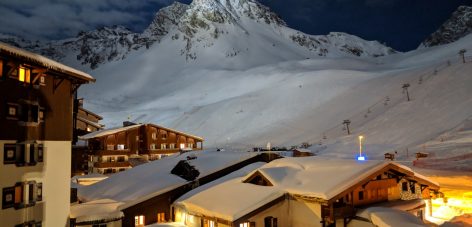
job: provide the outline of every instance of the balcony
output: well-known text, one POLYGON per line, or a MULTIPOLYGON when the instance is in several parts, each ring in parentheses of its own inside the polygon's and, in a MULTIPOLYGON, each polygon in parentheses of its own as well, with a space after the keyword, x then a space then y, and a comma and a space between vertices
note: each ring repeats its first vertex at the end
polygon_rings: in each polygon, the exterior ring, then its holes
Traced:
POLYGON ((94 168, 116 168, 125 167, 129 167, 131 166, 129 162, 127 161, 123 162, 100 162, 94 163, 94 168))
MULTIPOLYGON (((172 154, 181 152, 181 149, 157 149, 153 150, 149 150, 146 152, 143 153, 147 154, 172 154)), ((192 151, 197 151, 202 150, 201 148, 193 148, 192 151)))
POLYGON ((129 156, 135 154, 137 153, 129 150, 96 150, 91 152, 93 153, 91 154, 98 156, 109 156, 118 155, 116 156, 123 155, 129 156))

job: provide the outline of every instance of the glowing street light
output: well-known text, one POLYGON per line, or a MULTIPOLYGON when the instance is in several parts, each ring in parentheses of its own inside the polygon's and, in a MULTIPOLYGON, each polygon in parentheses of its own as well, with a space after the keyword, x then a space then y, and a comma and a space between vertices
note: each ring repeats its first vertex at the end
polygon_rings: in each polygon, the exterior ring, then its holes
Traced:
POLYGON ((362 141, 364 138, 365 137, 361 135, 357 138, 359 138, 359 155, 357 159, 357 160, 361 161, 365 161, 365 157, 363 156, 362 155, 362 141))

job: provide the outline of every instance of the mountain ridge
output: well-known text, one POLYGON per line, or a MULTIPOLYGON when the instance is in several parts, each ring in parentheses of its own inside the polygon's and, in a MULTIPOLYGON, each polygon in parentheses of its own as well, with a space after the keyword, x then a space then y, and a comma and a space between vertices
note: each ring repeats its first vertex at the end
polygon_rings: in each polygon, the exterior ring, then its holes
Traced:
MULTIPOLYGON (((248 31, 254 26, 272 31, 271 36, 279 36, 286 39, 280 43, 291 49, 301 48, 296 52, 304 52, 297 58, 302 59, 315 56, 376 57, 396 53, 393 49, 384 46, 376 41, 366 41, 356 36, 340 33, 314 36, 288 28, 284 21, 267 7, 254 0, 195 0, 188 5, 176 2, 159 10, 147 28, 141 33, 133 32, 122 26, 103 27, 92 31, 81 32, 75 37, 62 40, 50 41, 32 41, 6 35, 0 35, 0 41, 7 42, 11 44, 49 57, 56 60, 84 70, 95 69, 108 62, 119 61, 127 57, 130 53, 140 49, 149 48, 153 45, 158 45, 164 39, 169 38, 176 42, 183 41, 184 46, 177 50, 188 61, 195 61, 200 49, 211 48, 216 41, 227 36, 252 36, 247 41, 252 41, 256 35, 258 28, 248 31)), ((237 47, 228 42, 226 50, 228 57, 233 57, 251 46, 246 45, 237 47)), ((263 39, 265 37, 255 37, 263 39)))

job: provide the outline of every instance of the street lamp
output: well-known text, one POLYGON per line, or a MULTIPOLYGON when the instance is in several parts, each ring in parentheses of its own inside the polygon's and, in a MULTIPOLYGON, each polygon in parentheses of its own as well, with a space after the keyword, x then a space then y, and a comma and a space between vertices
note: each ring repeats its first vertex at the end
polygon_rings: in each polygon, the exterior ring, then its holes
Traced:
POLYGON ((365 161, 365 156, 362 156, 362 141, 364 138, 365 137, 361 135, 357 138, 359 138, 359 157, 358 155, 357 160, 361 161, 365 161))

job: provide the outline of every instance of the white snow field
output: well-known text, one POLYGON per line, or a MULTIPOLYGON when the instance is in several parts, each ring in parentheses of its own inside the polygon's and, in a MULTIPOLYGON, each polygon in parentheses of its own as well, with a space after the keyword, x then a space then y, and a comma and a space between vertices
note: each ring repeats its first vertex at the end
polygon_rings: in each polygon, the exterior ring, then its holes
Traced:
MULTIPOLYGON (((129 57, 121 62, 112 62, 92 72, 97 78, 97 84, 81 88, 81 94, 87 98, 86 107, 105 116, 104 123, 109 127, 117 126, 123 121, 129 119, 144 123, 152 122, 204 137, 206 147, 228 146, 245 149, 254 146, 262 146, 270 142, 273 146, 284 145, 288 146, 308 142, 317 144, 321 141, 323 145, 310 148, 323 154, 339 157, 353 157, 356 151, 357 136, 362 133, 366 138, 366 155, 370 158, 383 158, 384 152, 397 150, 400 157, 412 156, 423 144, 460 125, 472 115, 472 78, 468 75, 472 70, 472 63, 463 64, 457 53, 460 49, 472 47, 472 36, 468 36, 455 43, 377 58, 324 57, 301 60, 283 61, 256 67, 237 68, 228 66, 228 60, 223 58, 220 65, 202 60, 186 64, 180 55, 162 55, 161 52, 172 53, 172 46, 158 45, 147 51, 129 57), (352 135, 348 136, 341 123, 346 119, 351 120, 352 135), (410 103, 402 92, 403 83, 409 83, 410 103)), ((235 62, 245 58, 234 58, 235 62)), ((259 58, 265 58, 262 52, 259 58)), ((465 153, 461 150, 457 155, 465 153)))

